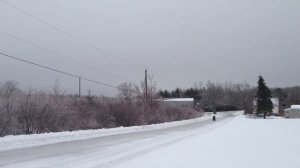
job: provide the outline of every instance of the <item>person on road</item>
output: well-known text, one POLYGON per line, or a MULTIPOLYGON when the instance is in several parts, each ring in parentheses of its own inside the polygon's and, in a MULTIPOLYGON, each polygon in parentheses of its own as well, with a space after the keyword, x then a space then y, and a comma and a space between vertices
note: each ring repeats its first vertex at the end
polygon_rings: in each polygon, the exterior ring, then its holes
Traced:
POLYGON ((212 119, 213 121, 217 121, 216 120, 215 114, 212 119))

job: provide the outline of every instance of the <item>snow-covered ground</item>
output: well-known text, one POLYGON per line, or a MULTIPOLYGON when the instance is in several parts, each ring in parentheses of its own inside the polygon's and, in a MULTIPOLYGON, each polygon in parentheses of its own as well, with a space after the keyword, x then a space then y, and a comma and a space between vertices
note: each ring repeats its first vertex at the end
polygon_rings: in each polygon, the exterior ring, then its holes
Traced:
POLYGON ((64 133, 55 133, 59 137, 61 135, 64 142, 56 143, 58 140, 45 140, 48 138, 55 139, 52 134, 21 136, 13 136, 5 137, 7 146, 11 146, 0 152, 0 167, 10 168, 21 167, 58 167, 67 168, 98 167, 131 168, 135 167, 144 168, 180 168, 184 167, 191 168, 197 168, 201 167, 210 168, 258 168, 280 168, 284 167, 291 168, 300 168, 300 163, 298 160, 300 148, 300 120, 294 119, 287 119, 275 117, 267 119, 248 118, 239 113, 232 115, 234 113, 225 113, 223 114, 218 114, 216 123, 211 121, 211 116, 207 116, 203 118, 172 123, 168 123, 156 125, 102 130, 86 131, 85 135, 78 132, 64 133), (24 143, 25 141, 30 142, 37 147, 30 147, 24 143), (17 145, 18 138, 24 141, 17 145), (44 144, 39 141, 46 141, 44 144))
MULTIPOLYGON (((108 167, 114 167, 134 158, 138 157, 165 147, 190 137, 196 134, 201 134, 208 132, 221 126, 235 117, 235 112, 229 112, 222 114, 217 114, 217 122, 210 121, 212 116, 191 120, 140 127, 138 131, 134 130, 135 127, 127 128, 121 128, 109 130, 101 130, 104 131, 102 135, 93 135, 93 138, 86 138, 90 136, 83 135, 84 139, 77 140, 68 136, 64 136, 63 133, 56 133, 59 135, 70 140, 70 141, 62 140, 65 142, 53 143, 57 140, 48 140, 47 137, 51 139, 51 134, 41 135, 30 135, 25 137, 30 139, 21 138, 25 136, 14 136, 4 138, 6 141, 7 148, 13 149, 0 152, 0 168, 7 168, 25 167, 36 168, 50 168, 54 167, 71 168, 108 167), (119 129, 129 129, 126 131, 117 131, 119 129), (32 143, 29 146, 25 143, 26 141, 32 143), (23 142, 20 143, 17 142, 16 138, 23 142), (35 144, 34 147, 28 147, 33 144, 35 144), (17 145, 21 148, 16 148, 17 145), (44 136, 41 138, 38 136, 44 136), (42 141, 48 141, 43 143, 42 141)), ((78 136, 79 132, 73 132, 74 136, 78 136)))
POLYGON ((208 132, 194 136, 169 146, 157 150, 119 165, 117 168, 130 168, 134 167, 147 168, 168 168, 183 168, 181 167, 196 168, 202 167, 209 168, 284 168, 299 168, 300 166, 299 154, 300 150, 300 120, 298 119, 270 118, 265 120, 263 119, 247 118, 244 116, 239 116, 230 122, 218 128, 208 132))
MULTIPOLYGON (((22 148, 38 146, 57 143, 70 141, 87 139, 92 138, 129 133, 136 132, 154 130, 160 129, 180 126, 207 120, 211 119, 212 114, 208 113, 207 114, 199 118, 181 121, 170 122, 159 124, 148 125, 128 127, 122 127, 106 129, 91 130, 87 130, 67 132, 46 133, 44 134, 22 135, 1 137, 0 138, 0 152, 10 150, 22 148)), ((218 113, 218 116, 221 117, 225 114, 223 113, 218 113)))

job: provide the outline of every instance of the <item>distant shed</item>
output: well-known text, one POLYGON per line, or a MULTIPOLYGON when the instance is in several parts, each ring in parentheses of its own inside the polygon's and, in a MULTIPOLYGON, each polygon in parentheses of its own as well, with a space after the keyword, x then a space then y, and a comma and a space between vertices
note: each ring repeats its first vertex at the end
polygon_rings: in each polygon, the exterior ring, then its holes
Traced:
POLYGON ((285 118, 300 118, 300 105, 292 105, 291 108, 286 109, 284 110, 285 116, 285 118))
POLYGON ((194 98, 172 98, 170 99, 165 99, 163 100, 164 104, 168 105, 172 107, 179 107, 186 106, 193 107, 194 105, 194 98))

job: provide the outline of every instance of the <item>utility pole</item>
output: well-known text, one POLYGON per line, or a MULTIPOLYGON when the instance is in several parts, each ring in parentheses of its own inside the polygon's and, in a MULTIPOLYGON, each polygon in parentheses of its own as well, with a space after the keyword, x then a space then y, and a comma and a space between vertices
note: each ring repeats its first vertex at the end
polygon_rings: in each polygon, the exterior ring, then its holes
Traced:
POLYGON ((81 96, 81 77, 79 77, 79 99, 81 96))
POLYGON ((148 90, 147 77, 147 67, 145 70, 145 99, 147 103, 148 94, 148 90))

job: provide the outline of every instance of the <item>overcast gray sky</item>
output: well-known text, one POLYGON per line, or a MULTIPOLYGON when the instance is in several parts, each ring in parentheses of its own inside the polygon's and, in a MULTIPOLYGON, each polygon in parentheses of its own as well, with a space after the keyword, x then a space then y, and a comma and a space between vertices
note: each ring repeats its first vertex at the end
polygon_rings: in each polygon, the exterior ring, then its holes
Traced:
MULTIPOLYGON (((246 81, 252 85, 256 85, 257 75, 263 75, 269 87, 282 87, 300 85, 300 0, 294 0, 134 0, 10 0, 6 1, 59 28, 73 35, 121 58, 133 62, 139 66, 117 59, 106 53, 102 53, 53 29, 48 26, 37 21, 0 1, 0 52, 4 53, 69 72, 112 85, 117 85, 127 80, 136 83, 143 79, 143 67, 148 67, 150 74, 153 74, 159 88, 165 89, 184 88, 190 87, 199 82, 205 83, 209 80, 216 82, 241 82, 246 81), (2 32, 13 35, 57 54, 54 55, 24 43, 8 36, 2 32), (91 67, 96 67, 98 71, 82 66, 57 55, 66 57, 80 62, 91 67)), ((50 90, 57 79, 62 89, 72 93, 76 92, 78 87, 76 79, 45 70, 0 56, 0 81, 14 80, 18 82, 20 87, 26 88, 30 86, 36 89, 50 90)), ((116 93, 114 89, 83 82, 83 91, 90 89, 96 94, 112 95, 116 93)))

